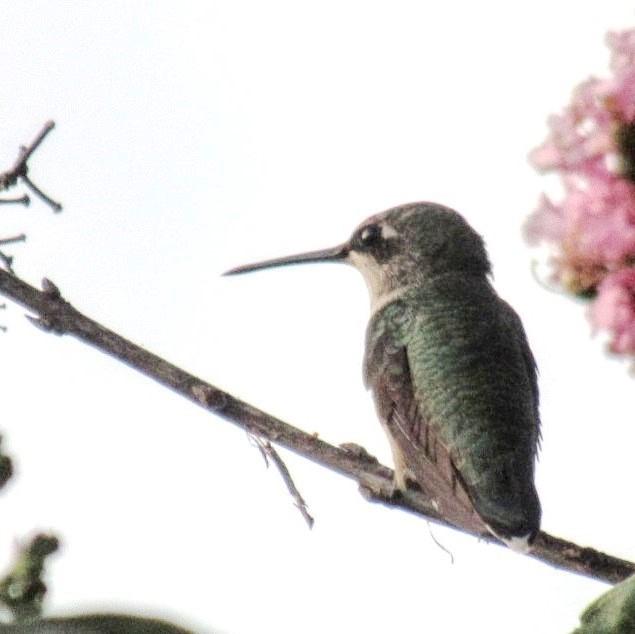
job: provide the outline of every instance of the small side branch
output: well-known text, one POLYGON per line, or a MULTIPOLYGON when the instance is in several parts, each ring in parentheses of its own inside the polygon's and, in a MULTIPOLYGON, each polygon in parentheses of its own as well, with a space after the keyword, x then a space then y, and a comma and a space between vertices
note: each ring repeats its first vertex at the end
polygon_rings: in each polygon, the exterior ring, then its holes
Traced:
POLYGON ((28 195, 24 194, 23 196, 15 198, 0 199, 0 205, 5 204, 21 204, 25 206, 30 206, 30 199, 28 195))
MULTIPOLYGON (((44 290, 40 291, 6 271, 0 269, 0 293, 33 311, 38 316, 32 320, 44 330, 60 334, 68 334, 110 355, 220 417, 233 423, 249 433, 286 448, 320 465, 357 482, 370 500, 413 513, 439 524, 467 532, 449 524, 436 512, 432 503, 421 491, 409 490, 397 496, 393 495, 393 471, 361 452, 336 447, 280 420, 203 381, 129 341, 82 314, 64 300, 56 286, 45 280, 44 290)), ((558 568, 614 584, 635 573, 635 563, 614 557, 541 532, 537 538, 530 556, 558 568)), ((495 539, 487 535, 475 535, 485 541, 498 543, 495 539)))
POLYGON ((26 174, 21 177, 23 182, 28 186, 31 191, 37 195, 41 200, 47 204, 56 212, 62 212, 62 205, 55 201, 31 181, 29 177, 26 174))
MULTIPOLYGON (((0 263, 9 271, 13 274, 12 264, 13 266, 13 257, 6 254, 0 249, 0 263)), ((19 242, 24 242, 26 238, 25 234, 18 234, 20 235, 9 238, 0 239, 0 247, 8 244, 13 244, 19 242)))
POLYGON ((305 501, 296 486, 286 465, 278 453, 268 440, 264 440, 258 436, 250 435, 263 456, 266 465, 268 466, 270 461, 276 466, 296 506, 305 520, 310 530, 313 527, 314 519, 308 511, 308 507, 305 501))
MULTIPOLYGON (((56 212, 62 211, 62 205, 52 199, 47 195, 37 186, 31 180, 28 175, 28 161, 37 148, 39 147, 46 137, 55 126, 54 121, 48 121, 44 125, 34 140, 27 146, 21 146, 19 152, 18 157, 10 170, 0 173, 0 191, 7 190, 14 186, 21 179, 29 189, 39 197, 56 212)), ((2 200, 3 203, 19 203, 27 206, 30 201, 26 195, 19 198, 2 200)))
POLYGON ((19 235, 8 238, 4 238, 0 239, 0 246, 3 246, 9 244, 13 244, 19 242, 23 242, 27 239, 25 234, 19 234, 19 235))
POLYGON ((19 178, 25 176, 28 172, 28 161, 32 155, 55 125, 53 121, 47 121, 34 140, 27 146, 21 146, 19 152, 18 157, 11 169, 0 174, 0 190, 8 189, 16 184, 19 178))

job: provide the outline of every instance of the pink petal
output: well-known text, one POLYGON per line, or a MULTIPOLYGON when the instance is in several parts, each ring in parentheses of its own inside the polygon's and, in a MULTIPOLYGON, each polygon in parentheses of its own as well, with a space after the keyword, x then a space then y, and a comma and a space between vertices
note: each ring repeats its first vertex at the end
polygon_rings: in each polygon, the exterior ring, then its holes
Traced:
POLYGON ((631 68, 617 79, 613 94, 614 101, 619 114, 625 122, 632 122, 635 118, 635 68, 631 68))
POLYGON ((594 327, 608 330, 611 334, 610 348, 615 352, 622 353, 635 353, 635 269, 627 268, 608 275, 598 287, 598 294, 590 310, 590 318, 594 327))
POLYGON ((542 241, 553 242, 557 242, 561 240, 564 234, 565 226, 563 212, 561 206, 555 205, 547 196, 543 194, 540 199, 537 207, 527 220, 523 228, 524 235, 529 244, 536 245, 542 241))

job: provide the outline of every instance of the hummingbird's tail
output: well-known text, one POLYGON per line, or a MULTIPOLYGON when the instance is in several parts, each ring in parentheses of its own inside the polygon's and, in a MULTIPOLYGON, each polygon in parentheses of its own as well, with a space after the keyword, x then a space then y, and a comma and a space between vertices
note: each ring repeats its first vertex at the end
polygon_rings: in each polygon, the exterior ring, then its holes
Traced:
POLYGON ((484 522, 490 532, 513 550, 524 552, 528 552, 540 529, 541 509, 539 499, 533 481, 533 473, 519 474, 517 465, 512 478, 507 470, 499 471, 500 477, 493 480, 489 479, 487 491, 480 491, 470 490, 475 509, 484 522))
POLYGON ((539 530, 539 522, 532 527, 527 526, 523 527, 514 527, 518 530, 511 531, 506 527, 495 527, 486 521, 486 527, 493 535, 504 543, 512 550, 516 552, 523 553, 529 552, 539 530))

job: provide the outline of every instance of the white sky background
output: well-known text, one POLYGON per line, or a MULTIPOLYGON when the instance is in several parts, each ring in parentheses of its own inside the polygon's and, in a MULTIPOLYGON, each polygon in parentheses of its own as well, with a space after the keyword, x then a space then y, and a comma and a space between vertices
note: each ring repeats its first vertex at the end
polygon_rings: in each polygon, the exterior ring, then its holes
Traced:
MULTIPOLYGON (((336 264, 291 269, 223 279, 219 273, 236 264, 340 243, 366 216, 402 202, 431 199, 457 208, 485 236, 494 266, 496 287, 522 316, 541 371, 543 446, 537 474, 545 531, 634 560, 632 491, 633 381, 625 364, 606 358, 600 338, 590 339, 583 306, 540 288, 529 271, 533 253, 521 242, 520 227, 546 183, 526 163, 527 152, 544 138, 546 116, 564 106, 574 85, 592 73, 607 73, 606 30, 632 27, 634 14, 626 2, 343 2, 17 2, 1 1, 0 165, 4 170, 49 117, 58 126, 31 161, 32 178, 66 206, 61 216, 36 202, 30 209, 2 207, 2 236, 27 231, 28 244, 14 248, 17 273, 34 283, 48 275, 78 309, 142 345, 234 394, 332 443, 356 441, 390 464, 389 449, 361 380, 361 356, 369 302, 361 275, 336 264)), ((242 634, 342 632, 569 632, 584 606, 607 587, 437 526, 431 532, 454 555, 455 563, 437 546, 423 520, 366 503, 351 482, 283 451, 283 455, 317 522, 309 532, 274 470, 267 470, 242 431, 202 411, 115 361, 71 339, 42 334, 27 323, 20 308, 12 304, 0 317, 10 330, 0 338, 3 434, 20 472, 1 498, 0 550, 8 561, 15 540, 42 528, 56 531, 65 547, 49 568, 51 612, 125 608, 169 615, 200 630, 242 634)))

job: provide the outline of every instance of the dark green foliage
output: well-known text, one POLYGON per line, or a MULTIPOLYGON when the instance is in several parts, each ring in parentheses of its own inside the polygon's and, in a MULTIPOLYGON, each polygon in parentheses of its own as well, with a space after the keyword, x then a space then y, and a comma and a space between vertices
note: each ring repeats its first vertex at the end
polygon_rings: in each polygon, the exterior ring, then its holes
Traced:
POLYGON ((581 617, 581 626, 572 634, 633 634, 635 630, 635 576, 632 576, 602 595, 587 607, 581 617))
POLYGON ((97 614, 60 618, 51 618, 26 624, 0 625, 0 634, 194 634, 194 633, 161 620, 124 615, 106 614, 97 614))
POLYGON ((0 603, 9 609, 16 621, 28 621, 39 617, 41 613, 42 602, 46 593, 46 586, 42 579, 44 564, 47 557, 58 549, 59 545, 57 538, 49 535, 38 534, 31 541, 19 554, 11 570, 0 581, 0 603))

